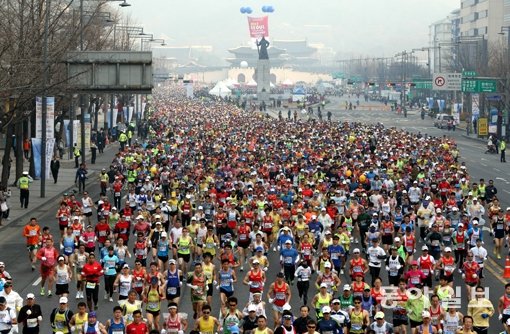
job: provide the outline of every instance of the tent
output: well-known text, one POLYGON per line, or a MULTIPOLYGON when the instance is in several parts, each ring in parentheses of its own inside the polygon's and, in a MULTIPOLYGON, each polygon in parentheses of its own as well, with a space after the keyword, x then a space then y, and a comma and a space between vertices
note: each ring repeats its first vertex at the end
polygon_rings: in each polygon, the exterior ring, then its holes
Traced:
POLYGON ((256 84, 255 80, 251 79, 246 85, 246 86, 251 87, 255 87, 257 86, 257 82, 256 84))
POLYGON ((283 81, 282 84, 284 86, 292 86, 295 84, 289 79, 287 79, 283 81))
POLYGON ((209 94, 216 96, 223 97, 221 98, 226 97, 231 95, 231 90, 227 87, 225 83, 221 82, 218 82, 209 92, 209 94))

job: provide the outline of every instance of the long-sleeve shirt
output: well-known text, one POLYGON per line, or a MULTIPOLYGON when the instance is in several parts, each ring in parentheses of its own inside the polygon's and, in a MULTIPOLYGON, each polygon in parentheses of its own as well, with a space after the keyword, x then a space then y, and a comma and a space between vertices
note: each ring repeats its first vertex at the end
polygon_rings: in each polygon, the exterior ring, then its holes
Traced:
POLYGON ((490 318, 494 313, 494 308, 490 300, 483 298, 478 299, 476 298, 470 301, 468 305, 467 314, 473 318, 473 326, 478 327, 489 327, 489 322, 490 318), (484 318, 481 316, 484 314, 490 315, 488 317, 484 318))

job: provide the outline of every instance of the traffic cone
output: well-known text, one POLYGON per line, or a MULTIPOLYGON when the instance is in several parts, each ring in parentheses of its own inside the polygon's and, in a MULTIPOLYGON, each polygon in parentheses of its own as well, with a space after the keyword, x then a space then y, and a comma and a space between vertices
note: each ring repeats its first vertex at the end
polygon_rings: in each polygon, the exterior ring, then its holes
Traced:
POLYGON ((510 279, 510 256, 507 256, 505 262, 505 264, 504 275, 503 275, 505 279, 510 279))

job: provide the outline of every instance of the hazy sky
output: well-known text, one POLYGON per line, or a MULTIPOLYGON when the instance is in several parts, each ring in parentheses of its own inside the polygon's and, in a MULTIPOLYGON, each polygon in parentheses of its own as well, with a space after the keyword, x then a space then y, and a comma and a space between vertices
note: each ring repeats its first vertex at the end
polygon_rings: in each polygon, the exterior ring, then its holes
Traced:
POLYGON ((156 38, 165 38, 170 46, 199 45, 213 45, 215 54, 226 57, 226 49, 245 44, 249 41, 248 25, 246 15, 240 13, 240 8, 250 6, 253 10, 252 16, 262 16, 261 6, 272 5, 276 10, 269 14, 269 32, 272 39, 306 39, 311 43, 322 43, 345 55, 356 55, 380 57, 393 55, 398 52, 428 45, 430 24, 445 17, 453 10, 460 7, 460 0, 295 0, 274 0, 270 1, 252 0, 127 0, 133 6, 121 9, 147 31, 153 33, 156 38))

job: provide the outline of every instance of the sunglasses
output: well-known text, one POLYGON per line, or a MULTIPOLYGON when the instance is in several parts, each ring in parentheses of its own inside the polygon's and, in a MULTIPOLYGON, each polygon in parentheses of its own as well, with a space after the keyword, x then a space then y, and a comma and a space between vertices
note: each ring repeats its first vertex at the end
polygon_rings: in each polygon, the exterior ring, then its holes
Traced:
POLYGON ((237 306, 237 304, 229 304, 229 306, 233 307, 237 306))
POLYGON ((201 312, 204 314, 210 314, 210 311, 203 311, 205 312, 201 312))
POLYGON ((307 326, 307 328, 314 329, 317 327, 315 326, 307 326))

